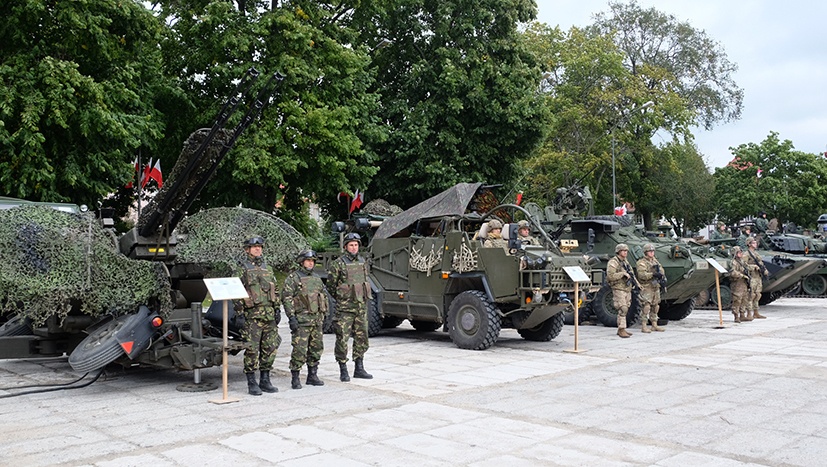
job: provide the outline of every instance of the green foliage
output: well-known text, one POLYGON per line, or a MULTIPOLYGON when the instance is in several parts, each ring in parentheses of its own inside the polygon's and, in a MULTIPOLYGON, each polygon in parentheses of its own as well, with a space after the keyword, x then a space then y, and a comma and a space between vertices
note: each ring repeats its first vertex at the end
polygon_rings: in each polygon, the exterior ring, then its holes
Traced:
POLYGON ((699 230, 709 224, 715 217, 714 203, 715 181, 707 166, 698 153, 694 144, 683 144, 672 142, 656 150, 655 156, 661 161, 660 169, 652 178, 654 195, 652 199, 657 200, 652 209, 666 214, 676 232, 685 237, 688 230, 699 230))
POLYGON ((483 181, 493 183, 510 181, 515 175, 515 162, 529 154, 539 143, 547 116, 536 87, 542 71, 519 34, 517 25, 535 18, 537 5, 527 0, 396 0, 389 2, 389 13, 377 19, 378 28, 391 45, 373 51, 373 64, 377 71, 376 91, 381 95, 380 118, 391 129, 387 141, 373 146, 381 157, 379 173, 373 179, 368 193, 403 206, 410 206, 459 182, 483 181))
POLYGON ((177 95, 176 86, 162 74, 158 44, 162 29, 160 24, 139 2, 107 0, 88 2, 45 2, 10 0, 3 3, 3 21, 0 25, 0 132, 0 192, 30 200, 63 201, 92 205, 127 182, 132 175, 135 150, 141 146, 152 148, 164 131, 164 119, 154 104, 156 100, 177 95))
POLYGON ((748 216, 754 216, 760 211, 766 211, 769 218, 776 218, 783 223, 791 221, 798 225, 814 227, 816 220, 821 213, 827 212, 827 163, 822 156, 795 151, 792 142, 788 140, 779 140, 778 133, 772 132, 760 144, 748 143, 732 148, 733 160, 728 166, 716 169, 714 176, 716 183, 715 197, 717 210, 725 222, 732 223, 748 216), (757 176, 760 168, 761 176, 757 176))

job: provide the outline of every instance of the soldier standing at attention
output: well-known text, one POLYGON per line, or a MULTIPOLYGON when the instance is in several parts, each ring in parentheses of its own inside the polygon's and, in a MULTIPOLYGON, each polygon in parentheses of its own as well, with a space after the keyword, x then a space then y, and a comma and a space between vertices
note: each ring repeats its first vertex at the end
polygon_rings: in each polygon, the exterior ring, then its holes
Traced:
POLYGON ((507 242, 501 235, 503 225, 502 222, 496 219, 493 219, 488 222, 488 232, 487 237, 483 243, 483 247, 488 248, 496 248, 498 247, 507 250, 508 246, 507 242))
POLYGON ((243 362, 244 373, 246 374, 249 394, 257 396, 263 392, 274 393, 278 391, 270 382, 270 374, 281 339, 278 333, 278 325, 280 318, 276 279, 264 260, 262 256, 264 241, 262 237, 253 237, 243 242, 247 257, 240 263, 241 281, 250 298, 234 301, 235 312, 243 318, 242 337, 250 346, 250 350, 245 350, 243 362), (260 382, 256 382, 255 371, 260 369, 260 382))
POLYGON ((518 222, 518 229, 519 239, 523 245, 540 245, 539 241, 534 237, 530 235, 530 224, 528 220, 522 220, 518 222))
POLYGON ((291 388, 302 389, 299 377, 300 370, 306 362, 308 370, 306 384, 316 386, 325 385, 317 376, 318 365, 323 351, 322 329, 323 321, 328 309, 328 303, 324 285, 320 277, 314 271, 317 256, 313 250, 303 250, 298 256, 299 267, 286 278, 282 292, 282 299, 292 335, 292 352, 289 366, 291 371, 291 388))
POLYGON ((612 290, 613 298, 613 305, 618 314, 617 319, 617 324, 618 328, 617 335, 622 338, 627 338, 632 335, 626 331, 626 319, 628 311, 631 305, 632 293, 633 288, 640 288, 635 277, 630 264, 627 259, 628 253, 628 245, 621 243, 616 246, 615 251, 616 255, 609 260, 607 267, 607 280, 612 290))
POLYGON ((749 308, 747 301, 750 297, 750 267, 742 258, 743 254, 740 247, 736 246, 732 248, 733 261, 729 272, 732 302, 732 312, 734 316, 734 322, 738 323, 743 322, 752 321, 753 318, 749 316, 748 312, 749 308))
POLYGON ((330 292, 336 301, 335 328, 336 332, 335 357, 340 369, 340 380, 344 382, 350 381, 347 366, 348 341, 353 335, 353 345, 352 356, 355 363, 354 378, 370 379, 374 378, 364 370, 363 357, 369 347, 367 305, 371 297, 370 285, 368 281, 369 265, 359 253, 361 238, 358 233, 349 233, 344 237, 345 253, 331 263, 327 285, 330 292))
POLYGON ((751 237, 747 242, 748 247, 747 254, 747 263, 750 267, 750 296, 748 300, 748 310, 752 313, 748 316, 754 319, 764 319, 767 317, 760 314, 758 310, 761 294, 763 287, 763 277, 768 275, 768 271, 764 265, 761 256, 756 252, 757 246, 757 239, 751 237))
POLYGON ((663 333, 664 329, 657 325, 658 318, 659 304, 661 300, 661 283, 665 283, 664 271, 661 265, 655 257, 655 246, 650 243, 643 246, 644 256, 636 263, 637 277, 641 283, 640 299, 641 311, 642 332, 647 334, 651 332, 647 325, 648 320, 652 322, 652 330, 663 333))

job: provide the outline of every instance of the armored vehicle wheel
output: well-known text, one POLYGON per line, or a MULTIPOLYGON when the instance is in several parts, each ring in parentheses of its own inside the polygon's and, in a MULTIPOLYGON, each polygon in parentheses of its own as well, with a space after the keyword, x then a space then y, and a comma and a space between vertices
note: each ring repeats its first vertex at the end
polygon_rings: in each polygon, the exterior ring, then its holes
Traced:
MULTIPOLYGON (((732 299, 730 286, 726 284, 721 284, 720 287, 721 305, 722 309, 726 309, 731 308, 732 299)), ((710 290, 711 300, 712 304, 717 307, 718 303, 717 292, 714 286, 710 290)))
POLYGON ((378 296, 374 295, 372 299, 368 303, 367 315, 368 323, 368 336, 373 337, 379 334, 383 326, 384 321, 378 306, 378 296))
POLYGON ((482 291, 471 290, 462 293, 455 297, 450 306, 448 313, 448 328, 451 339, 459 348, 477 350, 485 350, 495 343, 498 338, 502 323, 496 307, 482 291))
MULTIPOLYGON (((563 327, 564 321, 563 313, 561 312, 553 316, 534 328, 528 329, 518 329, 518 333, 526 340, 542 342, 546 342, 550 341, 559 335, 563 327)), ((573 319, 573 312, 572 314, 572 321, 573 319)))
POLYGON ((382 329, 390 329, 398 327, 405 319, 397 317, 391 316, 385 316, 382 322, 382 329))
POLYGON ((327 314, 324 320, 322 329, 324 334, 330 334, 335 333, 334 319, 336 311, 336 302, 332 297, 328 296, 328 305, 329 309, 327 314))
POLYGON ((664 318, 671 321, 678 321, 684 319, 690 315, 694 309, 697 296, 682 303, 674 304, 676 303, 667 304, 666 302, 662 302, 660 306, 658 315, 660 318, 664 318))
MULTIPOLYGON (((617 327, 617 311, 614 307, 612 289, 608 285, 604 285, 597 293, 594 300, 591 303, 593 312, 597 318, 604 326, 611 327, 617 327)), ((627 313, 626 321, 627 327, 631 327, 637 323, 639 318, 639 300, 637 294, 633 293, 630 307, 627 313)))
POLYGON ((0 327, 0 337, 29 335, 33 334, 32 324, 31 319, 23 317, 19 315, 15 315, 0 327))
POLYGON ((136 327, 142 322, 138 319, 132 319, 137 315, 125 315, 116 318, 91 332, 74 350, 69 357, 69 363, 73 369, 79 372, 88 372, 102 368, 114 361, 125 353, 115 337, 116 333, 122 330, 128 330, 136 327))
POLYGON ((443 325, 441 323, 429 321, 417 320, 410 320, 412 327, 418 331, 425 332, 431 332, 436 330, 443 325))
POLYGON ((804 278, 801 283, 803 293, 807 295, 812 295, 816 296, 825 294, 827 291, 827 278, 818 274, 813 274, 804 278))

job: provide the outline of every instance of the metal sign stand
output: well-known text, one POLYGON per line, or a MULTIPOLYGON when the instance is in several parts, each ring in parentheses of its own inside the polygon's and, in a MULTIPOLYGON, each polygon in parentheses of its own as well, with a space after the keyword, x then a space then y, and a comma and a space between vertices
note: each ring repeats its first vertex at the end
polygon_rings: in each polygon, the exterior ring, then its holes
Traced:
POLYGON ((714 329, 725 329, 723 321, 722 308, 720 286, 720 273, 725 273, 728 271, 713 258, 707 258, 707 262, 712 265, 715 270, 715 280, 716 286, 717 302, 719 314, 719 325, 714 327, 714 329))
POLYGON ((222 377, 223 397, 219 400, 210 400, 209 402, 216 404, 225 404, 239 401, 241 399, 233 398, 228 398, 228 300, 248 298, 249 296, 241 283, 240 278, 233 277, 231 278, 203 279, 213 300, 223 300, 223 323, 222 332, 223 336, 222 357, 222 377))
POLYGON ((590 282, 589 278, 579 266, 574 266, 570 267, 563 267, 564 270, 574 282, 574 349, 564 349, 565 352, 576 353, 581 353, 586 351, 578 348, 579 342, 579 281, 590 282))

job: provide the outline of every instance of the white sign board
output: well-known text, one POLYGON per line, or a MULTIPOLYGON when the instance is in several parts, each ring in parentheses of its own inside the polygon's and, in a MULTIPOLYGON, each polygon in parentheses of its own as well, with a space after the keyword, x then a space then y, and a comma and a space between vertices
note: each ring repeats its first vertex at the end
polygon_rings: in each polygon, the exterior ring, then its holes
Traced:
POLYGON ((725 274, 729 271, 725 268, 713 258, 706 258, 706 261, 715 269, 720 273, 725 274))
POLYGON ((566 266, 568 267, 563 267, 563 269, 571 279, 575 282, 590 282, 590 278, 586 274, 580 266, 566 266))
POLYGON ((227 277, 225 278, 221 278, 203 279, 204 282, 211 296, 214 301, 250 298, 239 277, 227 277))

